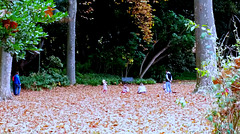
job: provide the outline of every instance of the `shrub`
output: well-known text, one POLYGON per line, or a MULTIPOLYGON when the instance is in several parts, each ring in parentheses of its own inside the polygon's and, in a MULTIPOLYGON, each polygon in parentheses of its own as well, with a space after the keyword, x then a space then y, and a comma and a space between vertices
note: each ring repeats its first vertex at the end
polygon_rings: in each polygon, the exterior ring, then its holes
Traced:
POLYGON ((233 61, 233 58, 229 59, 228 58, 228 62, 225 62, 224 65, 219 68, 219 75, 215 78, 213 80, 214 85, 213 88, 215 101, 214 103, 216 104, 209 115, 208 116, 208 120, 209 120, 214 123, 213 124, 215 129, 214 128, 214 133, 238 133, 240 132, 238 128, 240 116, 240 100, 239 102, 240 96, 239 92, 240 90, 240 73, 238 68, 240 68, 240 64, 238 64, 238 61, 240 61, 240 57, 234 59, 233 61))
POLYGON ((145 84, 156 84, 156 81, 154 79, 150 78, 146 79, 135 79, 133 82, 133 83, 138 84, 142 83, 145 84))
MULTIPOLYGON (((214 78, 213 79, 213 84, 214 84, 213 88, 214 102, 213 109, 212 109, 207 117, 207 119, 213 123, 214 128, 213 133, 219 134, 220 133, 226 133, 231 134, 240 133, 239 127, 240 119, 240 100, 239 102, 240 96, 240 56, 236 57, 223 55, 227 51, 228 51, 224 45, 220 44, 217 50, 217 55, 218 75, 214 78)), ((240 42, 238 40, 236 45, 231 47, 232 50, 235 46, 239 47, 240 46, 240 42)), ((237 47, 236 50, 240 50, 237 47)), ((235 53, 238 53, 239 56, 239 51, 235 53)))
POLYGON ((45 88, 52 89, 53 87, 60 86, 68 86, 70 83, 67 77, 67 76, 64 75, 53 71, 55 69, 50 69, 50 71, 48 72, 45 71, 41 73, 32 73, 28 76, 21 76, 21 82, 23 87, 28 89, 37 90, 42 90, 40 89, 45 88))
POLYGON ((181 73, 175 73, 175 78, 173 79, 180 80, 196 80, 196 72, 183 72, 181 73))
POLYGON ((165 79, 166 71, 166 67, 162 65, 160 66, 154 66, 150 68, 149 72, 151 72, 151 73, 150 77, 158 81, 159 82, 163 82, 166 78, 165 79))
MULTIPOLYGON (((121 82, 121 77, 119 76, 107 74, 96 74, 92 73, 82 74, 78 72, 76 74, 76 78, 77 84, 91 85, 93 86, 102 85, 102 81, 103 79, 107 81, 108 85, 117 85, 121 83, 122 81, 121 82)), ((150 78, 148 79, 136 79, 133 81, 129 83, 135 84, 133 83, 137 84, 140 84, 142 82, 144 84, 154 84, 157 82, 154 79, 150 78)))
POLYGON ((102 80, 105 79, 107 81, 108 85, 117 85, 121 82, 121 78, 118 76, 107 74, 96 74, 92 73, 82 74, 77 72, 76 75, 76 80, 77 84, 91 85, 95 86, 100 85, 102 85, 102 80))

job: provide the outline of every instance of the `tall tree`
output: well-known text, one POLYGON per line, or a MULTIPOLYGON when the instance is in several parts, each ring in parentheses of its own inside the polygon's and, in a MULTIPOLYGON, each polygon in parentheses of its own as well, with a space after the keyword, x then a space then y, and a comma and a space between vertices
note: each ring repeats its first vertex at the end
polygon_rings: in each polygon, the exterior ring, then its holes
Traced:
POLYGON ((11 70, 12 68, 12 59, 13 59, 10 53, 6 52, 3 47, 0 47, 0 100, 4 100, 11 99, 12 97, 10 87, 11 70))
POLYGON ((53 7, 55 6, 52 0, 45 2, 41 0, 34 0, 36 1, 28 0, 3 0, 0 4, 0 47, 0 100, 4 100, 12 98, 10 87, 10 81, 12 62, 12 56, 14 55, 18 59, 24 59, 26 51, 36 51, 40 50, 36 46, 39 42, 41 37, 47 36, 47 33, 43 32, 42 23, 50 23, 56 21, 54 20, 59 20, 66 15, 59 12, 53 15, 53 7))
POLYGON ((198 69, 197 83, 194 92, 203 91, 210 89, 211 89, 212 85, 212 78, 210 78, 216 74, 216 49, 215 51, 216 43, 216 36, 217 38, 216 32, 214 16, 213 11, 213 1, 211 0, 194 0, 194 5, 195 21, 199 26, 199 27, 195 29, 196 47, 196 66, 198 69))
POLYGON ((76 34, 75 30, 76 22, 77 4, 77 0, 69 0, 69 16, 70 22, 69 20, 68 37, 67 54, 67 75, 70 81, 70 84, 74 84, 76 83, 75 72, 75 42, 76 34))

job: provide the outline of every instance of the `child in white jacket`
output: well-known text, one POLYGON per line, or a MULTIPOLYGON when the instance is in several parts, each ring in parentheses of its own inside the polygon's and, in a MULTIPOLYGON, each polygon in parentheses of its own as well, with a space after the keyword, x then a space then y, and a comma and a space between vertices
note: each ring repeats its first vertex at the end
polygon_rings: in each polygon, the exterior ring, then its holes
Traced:
POLYGON ((146 88, 143 84, 142 82, 138 88, 137 94, 138 92, 138 94, 145 93, 146 93, 146 88))
POLYGON ((102 80, 103 86, 103 93, 107 92, 107 82, 104 80, 102 80))

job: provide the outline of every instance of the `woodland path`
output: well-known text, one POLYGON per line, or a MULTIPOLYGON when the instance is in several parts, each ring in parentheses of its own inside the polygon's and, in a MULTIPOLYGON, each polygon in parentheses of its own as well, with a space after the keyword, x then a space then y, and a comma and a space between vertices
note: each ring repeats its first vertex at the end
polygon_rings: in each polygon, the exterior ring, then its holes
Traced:
POLYGON ((186 133, 190 134, 211 133, 211 125, 205 118, 207 110, 210 108, 211 102, 208 97, 198 94, 192 94, 195 84, 195 82, 176 82, 172 84, 172 90, 178 93, 166 94, 162 89, 162 83, 158 83, 153 85, 146 85, 147 89, 147 94, 136 94, 138 85, 129 85, 130 89, 130 93, 125 94, 121 94, 122 86, 115 85, 108 86, 108 91, 106 94, 102 93, 102 86, 88 86, 80 85, 65 87, 58 87, 52 90, 36 91, 23 90, 20 95, 11 100, 0 102, 0 133, 29 133, 33 134, 42 133, 54 133, 62 134, 66 133, 75 134, 98 134, 96 133, 105 134, 157 134, 186 133), (175 103, 176 99, 184 97, 188 104, 183 108, 175 103))

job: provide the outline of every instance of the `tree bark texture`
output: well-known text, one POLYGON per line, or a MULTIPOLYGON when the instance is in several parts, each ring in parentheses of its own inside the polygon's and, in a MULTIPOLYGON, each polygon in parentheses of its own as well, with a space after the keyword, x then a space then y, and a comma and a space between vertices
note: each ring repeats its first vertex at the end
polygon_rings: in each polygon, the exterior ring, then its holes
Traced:
POLYGON ((202 77, 198 75, 197 78, 197 83, 194 92, 210 90, 212 87, 212 81, 211 77, 216 75, 217 68, 216 67, 216 37, 217 37, 216 33, 215 22, 213 12, 213 1, 211 0, 194 0, 194 5, 195 21, 199 26, 200 27, 195 29, 196 43, 196 67, 200 69, 204 69, 208 70, 209 74, 209 76, 205 75, 202 77), (211 34, 208 34, 207 29, 209 29, 211 34), (206 63, 206 66, 203 66, 204 63, 206 63), (201 36, 205 34, 207 36, 201 36))
POLYGON ((11 55, 10 54, 10 53, 5 52, 3 48, 4 47, 0 47, 0 100, 3 100, 12 99, 12 96, 10 87, 11 75, 12 63, 12 59, 13 59, 11 55))
POLYGON ((72 85, 76 83, 75 72, 75 40, 76 34, 75 29, 76 21, 77 5, 77 0, 69 0, 69 11, 68 9, 69 17, 70 21, 69 22, 68 34, 67 55, 67 75, 70 81, 70 85, 71 83, 72 85))

